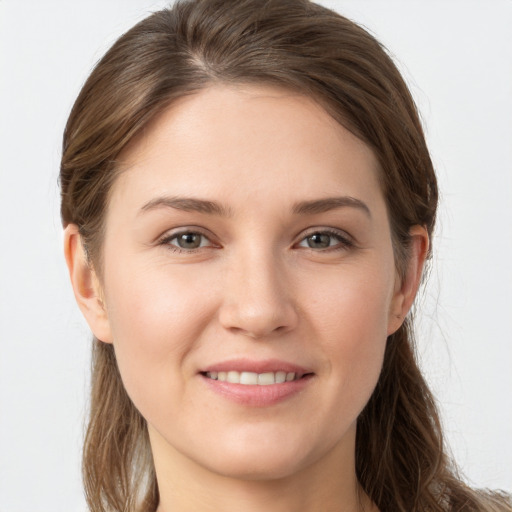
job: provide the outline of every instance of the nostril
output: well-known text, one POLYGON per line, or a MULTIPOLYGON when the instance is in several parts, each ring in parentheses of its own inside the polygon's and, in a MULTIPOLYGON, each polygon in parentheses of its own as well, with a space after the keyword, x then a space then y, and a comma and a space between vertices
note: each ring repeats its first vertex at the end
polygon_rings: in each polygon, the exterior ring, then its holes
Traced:
POLYGON ((295 327, 298 322, 297 312, 290 301, 283 297, 270 297, 270 292, 263 297, 254 290, 251 294, 249 290, 234 294, 219 307, 219 320, 222 326, 232 333, 240 334, 257 339, 277 334, 281 335, 295 327))

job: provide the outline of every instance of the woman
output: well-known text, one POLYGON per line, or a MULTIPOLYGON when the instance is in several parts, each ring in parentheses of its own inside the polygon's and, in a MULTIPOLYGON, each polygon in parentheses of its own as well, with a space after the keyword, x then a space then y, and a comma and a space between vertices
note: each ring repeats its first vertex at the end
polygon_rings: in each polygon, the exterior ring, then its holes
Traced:
POLYGON ((401 76, 378 42, 359 27, 331 11, 308 2, 248 0, 233 2, 208 0, 182 3, 150 16, 122 37, 98 64, 77 99, 65 130, 61 177, 65 251, 76 298, 95 336, 90 420, 84 450, 84 477, 90 510, 261 510, 510 510, 505 497, 473 491, 459 480, 444 452, 437 409, 413 357, 410 310, 430 251, 437 204, 437 184, 415 107, 401 76))

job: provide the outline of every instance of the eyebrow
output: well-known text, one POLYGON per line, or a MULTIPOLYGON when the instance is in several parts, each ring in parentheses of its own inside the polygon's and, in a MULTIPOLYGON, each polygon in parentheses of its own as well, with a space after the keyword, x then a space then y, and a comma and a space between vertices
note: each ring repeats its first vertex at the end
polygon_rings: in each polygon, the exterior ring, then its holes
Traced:
POLYGON ((339 197, 332 197, 308 201, 303 201, 295 204, 293 208, 293 213, 298 214, 317 214, 326 212, 335 209, 345 207, 350 207, 359 209, 364 212, 367 216, 371 218, 371 212, 368 206, 362 201, 356 198, 349 196, 343 196, 339 197))
MULTIPOLYGON (((225 217, 230 217, 233 213, 230 209, 218 203, 213 201, 195 198, 177 197, 169 197, 165 196, 152 199, 141 208, 141 212, 145 212, 163 208, 171 208, 189 212, 194 212, 225 217)), ((367 216, 371 218, 371 213, 369 207, 362 201, 356 198, 348 196, 342 196, 340 197, 332 197, 295 203, 292 209, 293 213, 299 215, 312 215, 322 213, 344 207, 349 207, 356 208, 364 212, 367 216)))
POLYGON ((145 212, 162 208, 171 208, 191 212, 196 212, 224 217, 228 217, 232 215, 231 210, 216 202, 202 199, 181 197, 157 197, 147 203, 141 208, 141 212, 145 212))

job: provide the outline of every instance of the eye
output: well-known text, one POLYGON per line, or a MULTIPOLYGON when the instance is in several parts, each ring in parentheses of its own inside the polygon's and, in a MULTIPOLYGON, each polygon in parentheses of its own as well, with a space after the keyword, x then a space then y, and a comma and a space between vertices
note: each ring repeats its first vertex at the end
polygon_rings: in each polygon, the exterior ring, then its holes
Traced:
POLYGON ((172 249, 179 251, 190 251, 204 247, 208 247, 213 245, 209 239, 206 236, 199 232, 191 231, 182 231, 182 232, 173 234, 162 239, 160 243, 163 245, 171 246, 172 249))
POLYGON ((345 249, 354 245, 347 236, 343 236, 342 234, 335 231, 324 230, 322 231, 317 231, 309 234, 299 242, 298 246, 313 249, 323 250, 328 249, 345 249))

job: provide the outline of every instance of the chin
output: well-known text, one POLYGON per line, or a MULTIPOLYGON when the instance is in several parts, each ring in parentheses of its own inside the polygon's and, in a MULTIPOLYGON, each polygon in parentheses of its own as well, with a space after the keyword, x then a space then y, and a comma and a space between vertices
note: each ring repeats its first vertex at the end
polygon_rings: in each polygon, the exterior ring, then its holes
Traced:
POLYGON ((258 434, 251 429, 250 433, 246 432, 232 433, 224 444, 220 438, 214 449, 210 448, 207 461, 202 456, 200 463, 210 471, 225 477, 247 480, 276 480, 285 478, 298 473, 326 455, 331 447, 308 441, 307 433, 269 432, 264 430, 258 434))
POLYGON ((212 472, 227 478, 251 481, 262 481, 279 480, 284 479, 299 472, 308 465, 304 460, 298 460, 296 455, 279 453, 274 453, 272 457, 259 457, 245 456, 241 454, 234 456, 225 456, 224 460, 208 466, 207 469, 212 472))

